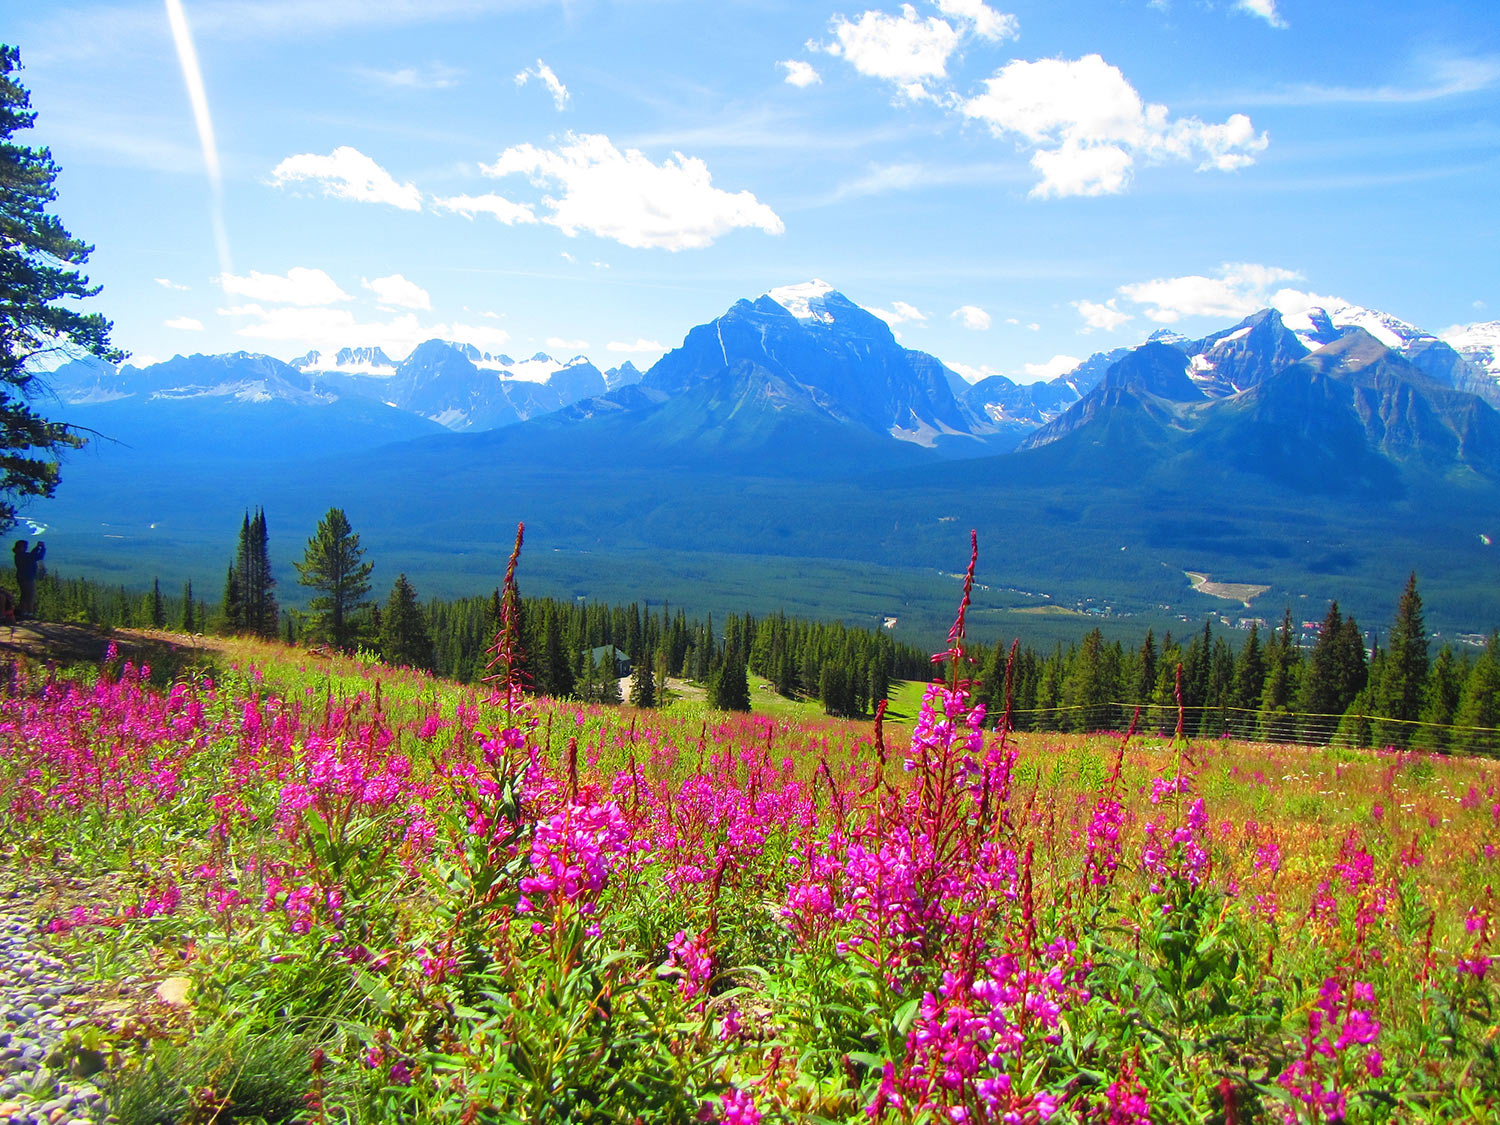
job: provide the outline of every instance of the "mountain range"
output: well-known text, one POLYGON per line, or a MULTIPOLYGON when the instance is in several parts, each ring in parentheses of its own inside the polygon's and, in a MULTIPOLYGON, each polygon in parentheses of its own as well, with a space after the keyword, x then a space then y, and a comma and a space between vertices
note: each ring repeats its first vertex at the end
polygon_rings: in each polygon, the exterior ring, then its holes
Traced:
POLYGON ((522 518, 555 552, 538 569, 548 585, 593 597, 632 568, 682 598, 728 577, 753 593, 758 574, 790 573, 808 589, 768 593, 840 615, 898 603, 922 568, 953 568, 969 526, 1000 548, 1007 597, 1085 609, 1203 611, 1216 604, 1187 585, 1186 570, 1268 587, 1267 602, 1334 598, 1351 607, 1381 606, 1413 566, 1463 608, 1451 620, 1483 630, 1500 617, 1488 546, 1500 508, 1500 324, 1440 339, 1386 314, 1346 304, 1285 314, 1268 308, 1198 340, 1162 330, 1140 345, 1100 352, 1051 382, 1020 384, 996 375, 972 385, 934 356, 902 346, 887 323, 824 283, 811 281, 737 302, 644 372, 540 355, 520 361, 433 339, 398 362, 371 347, 305 355, 289 363, 248 353, 181 357, 142 369, 75 362, 50 376, 64 419, 111 438, 68 465, 59 497, 38 510, 54 552, 60 543, 85 566, 144 578, 207 565, 248 505, 309 529, 330 505, 343 506, 364 536, 438 594, 487 588, 504 526, 522 518), (847 573, 862 574, 860 596, 839 587, 847 573))

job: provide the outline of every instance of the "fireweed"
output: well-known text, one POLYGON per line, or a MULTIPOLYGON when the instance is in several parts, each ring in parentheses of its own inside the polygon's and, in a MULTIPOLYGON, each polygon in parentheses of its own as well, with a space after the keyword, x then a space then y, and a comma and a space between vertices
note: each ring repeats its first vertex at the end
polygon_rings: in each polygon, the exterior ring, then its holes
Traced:
MULTIPOLYGON (((959 614, 907 737, 840 722, 636 712, 527 695, 516 630, 497 638, 492 682, 476 694, 413 672, 349 663, 308 669, 291 653, 154 690, 145 670, 114 662, 96 676, 31 671, 0 677, 0 840, 8 876, 34 888, 34 917, 99 976, 187 974, 194 1005, 163 1033, 181 1038, 232 1018, 258 1034, 295 1030, 319 1043, 308 1104, 322 1121, 467 1120, 1030 1122, 1491 1120, 1497 1113, 1494 857, 1500 838, 1500 771, 1485 761, 1213 742, 1185 746, 1127 733, 1087 738, 1013 735, 1001 707, 974 704, 965 627, 975 555, 959 614)), ((115 1027, 122 1074, 154 1048, 115 1027)))

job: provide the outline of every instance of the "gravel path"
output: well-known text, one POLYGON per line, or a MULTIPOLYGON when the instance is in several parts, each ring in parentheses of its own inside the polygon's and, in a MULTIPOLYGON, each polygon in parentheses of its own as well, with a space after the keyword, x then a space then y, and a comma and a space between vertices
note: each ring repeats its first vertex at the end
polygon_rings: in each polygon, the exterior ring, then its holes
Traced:
POLYGON ((50 954, 31 917, 16 910, 21 891, 0 892, 0 1123, 19 1125, 83 1125, 104 1120, 105 1107, 102 1093, 93 1083, 70 1072, 71 1059, 60 1050, 69 1031, 89 1024, 88 1019, 76 1011, 84 985, 76 981, 68 963, 50 954))

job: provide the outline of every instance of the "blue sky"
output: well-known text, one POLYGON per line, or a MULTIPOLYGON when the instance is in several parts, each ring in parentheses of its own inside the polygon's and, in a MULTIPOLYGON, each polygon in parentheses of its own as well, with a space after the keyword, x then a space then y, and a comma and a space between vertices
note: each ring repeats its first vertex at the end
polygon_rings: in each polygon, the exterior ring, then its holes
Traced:
POLYGON ((816 276, 890 319, 904 344, 931 352, 972 377, 991 371, 1026 381, 1167 326, 1192 334, 1225 326, 1259 305, 1336 298, 1383 310, 1432 331, 1500 317, 1500 14, 1492 0, 1421 4, 1324 0, 1090 0, 813 3, 805 0, 54 0, 6 7, 0 39, 18 44, 39 122, 21 141, 50 146, 62 170, 56 209, 72 232, 97 245, 88 272, 105 290, 91 305, 116 321, 116 342, 145 359, 243 349, 289 358, 313 348, 379 344, 398 359, 423 339, 441 335, 519 357, 539 351, 645 366, 737 299, 816 276))

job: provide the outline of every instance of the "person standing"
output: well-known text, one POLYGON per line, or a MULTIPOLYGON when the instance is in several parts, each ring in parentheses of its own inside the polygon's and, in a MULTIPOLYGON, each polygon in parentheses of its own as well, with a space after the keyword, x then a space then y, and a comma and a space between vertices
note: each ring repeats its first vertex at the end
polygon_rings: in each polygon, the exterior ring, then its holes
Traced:
POLYGON ((25 619, 34 616, 36 605, 36 578, 39 565, 45 554, 45 544, 39 540, 34 549, 28 550, 27 540, 16 540, 13 549, 20 595, 17 617, 25 619))

